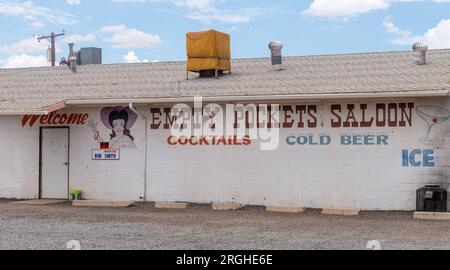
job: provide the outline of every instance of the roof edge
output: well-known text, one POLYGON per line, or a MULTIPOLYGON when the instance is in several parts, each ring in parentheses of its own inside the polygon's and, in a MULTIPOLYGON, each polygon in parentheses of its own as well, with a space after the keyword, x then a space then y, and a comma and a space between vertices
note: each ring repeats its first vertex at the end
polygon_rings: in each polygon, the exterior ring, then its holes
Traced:
MULTIPOLYGON (((282 57, 285 59, 301 58, 322 57, 332 57, 364 55, 388 54, 405 53, 413 53, 412 51, 404 50, 390 50, 388 51, 379 51, 357 52, 340 52, 325 54, 321 54, 295 55, 286 55, 282 57)), ((172 64, 182 64, 186 63, 186 58, 181 60, 168 60, 155 62, 141 63, 116 63, 96 64, 84 65, 87 66, 106 66, 139 65, 149 65, 172 64)), ((0 68, 1 72, 21 71, 23 72, 27 71, 46 70, 65 69, 68 67, 60 67, 43 66, 39 67, 33 67, 11 68, 0 68)), ((240 57, 232 58, 231 61, 236 61, 261 60, 265 60, 270 59, 270 56, 260 56, 258 57, 240 57)), ((431 49, 427 52, 450 51, 450 48, 444 48, 442 49, 431 49)))
POLYGON ((105 99, 72 99, 64 101, 39 109, 26 109, 22 108, 14 109, 0 109, 0 116, 29 115, 47 115, 55 111, 71 106, 92 106, 115 105, 127 105, 131 103, 136 104, 164 104, 193 103, 196 99, 201 98, 203 102, 214 102, 218 103, 229 102, 254 102, 258 103, 265 102, 287 102, 300 101, 323 100, 328 100, 335 99, 339 100, 352 99, 366 99, 389 98, 409 98, 432 97, 445 97, 450 96, 450 90, 427 90, 429 91, 385 92, 361 93, 342 93, 320 94, 275 95, 243 96, 228 96, 206 97, 195 96, 172 98, 127 98, 105 99))
POLYGON ((19 109, 10 109, 6 110, 0 109, 0 116, 12 116, 31 115, 48 115, 49 113, 49 112, 42 110, 37 110, 19 109))
POLYGON ((63 101, 43 108, 43 112, 44 111, 48 114, 54 111, 56 111, 62 109, 66 107, 66 103, 63 101))
POLYGON ((393 97, 404 98, 433 97, 441 97, 450 96, 450 90, 435 90, 431 91, 420 91, 398 92, 385 92, 363 93, 343 93, 321 94, 309 94, 287 95, 271 95, 249 96, 228 96, 206 97, 198 97, 192 96, 188 97, 168 98, 133 98, 99 99, 78 99, 66 100, 65 104, 74 106, 91 105, 119 105, 132 103, 137 104, 165 104, 188 103, 193 102, 197 98, 201 98, 205 102, 268 102, 291 101, 313 100, 342 99, 351 99, 366 98, 370 99, 375 98, 395 98, 393 97))

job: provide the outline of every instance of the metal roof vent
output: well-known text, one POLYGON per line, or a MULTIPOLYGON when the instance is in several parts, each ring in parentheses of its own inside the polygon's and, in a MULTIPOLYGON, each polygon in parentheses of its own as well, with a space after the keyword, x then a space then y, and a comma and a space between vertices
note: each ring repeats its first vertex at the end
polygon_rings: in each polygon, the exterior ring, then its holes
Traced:
POLYGON ((102 64, 102 48, 89 47, 87 48, 81 48, 79 52, 78 57, 77 64, 80 65, 85 65, 102 64))
POLYGON ((283 43, 279 41, 273 41, 269 43, 269 48, 271 51, 272 66, 273 65, 282 65, 282 55, 283 43))
POLYGON ((70 70, 74 73, 76 73, 77 60, 78 60, 77 54, 74 50, 74 43, 69 43, 69 48, 70 52, 69 53, 69 66, 70 70))
POLYGON ((428 49, 428 45, 424 43, 421 42, 413 44, 412 48, 416 55, 415 54, 414 60, 417 65, 426 65, 426 56, 428 49))

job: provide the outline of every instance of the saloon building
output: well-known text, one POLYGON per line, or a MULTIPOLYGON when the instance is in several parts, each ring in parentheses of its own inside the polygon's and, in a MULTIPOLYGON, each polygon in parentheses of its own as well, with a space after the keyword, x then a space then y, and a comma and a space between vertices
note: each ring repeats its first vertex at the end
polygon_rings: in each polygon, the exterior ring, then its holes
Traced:
MULTIPOLYGON (((414 210, 416 206, 416 190, 428 184, 448 185, 450 140, 450 50, 423 50, 418 52, 392 52, 300 57, 279 57, 255 59, 236 59, 209 74, 184 62, 103 65, 99 64, 68 67, 53 67, 0 70, 0 198, 30 199, 43 198, 67 198, 68 190, 74 188, 82 190, 84 199, 207 203, 216 202, 252 205, 320 208, 351 208, 365 210, 414 210), (202 97, 203 109, 209 104, 218 104, 223 110, 223 120, 237 129, 240 125, 256 130, 256 138, 247 134, 186 135, 174 133, 174 126, 182 126, 172 112, 174 105, 192 106, 202 97), (259 117, 253 118, 239 111, 239 105, 256 108, 259 117), (189 72, 186 78, 186 67, 201 74, 189 72)), ((220 125, 208 110, 200 110, 200 118, 203 124, 220 125)), ((187 114, 195 116, 196 108, 192 108, 187 114)))

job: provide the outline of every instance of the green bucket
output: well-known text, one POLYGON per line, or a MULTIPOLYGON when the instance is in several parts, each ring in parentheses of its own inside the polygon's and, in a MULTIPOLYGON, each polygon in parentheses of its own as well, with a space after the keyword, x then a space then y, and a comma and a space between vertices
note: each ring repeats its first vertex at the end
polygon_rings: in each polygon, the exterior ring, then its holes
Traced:
POLYGON ((69 200, 74 201, 81 200, 82 198, 82 191, 77 189, 70 189, 69 192, 69 200))

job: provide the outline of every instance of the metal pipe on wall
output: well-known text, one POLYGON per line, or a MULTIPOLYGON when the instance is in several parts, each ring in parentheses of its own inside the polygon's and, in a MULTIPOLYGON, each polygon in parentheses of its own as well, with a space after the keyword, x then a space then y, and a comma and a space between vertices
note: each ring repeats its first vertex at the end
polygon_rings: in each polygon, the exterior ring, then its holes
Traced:
POLYGON ((133 105, 133 103, 129 103, 129 108, 138 115, 142 117, 145 121, 145 130, 144 134, 145 138, 144 146, 145 150, 144 157, 144 193, 142 197, 142 199, 145 203, 146 199, 147 193, 147 169, 148 163, 147 165, 148 159, 148 118, 142 113, 137 110, 133 105))

